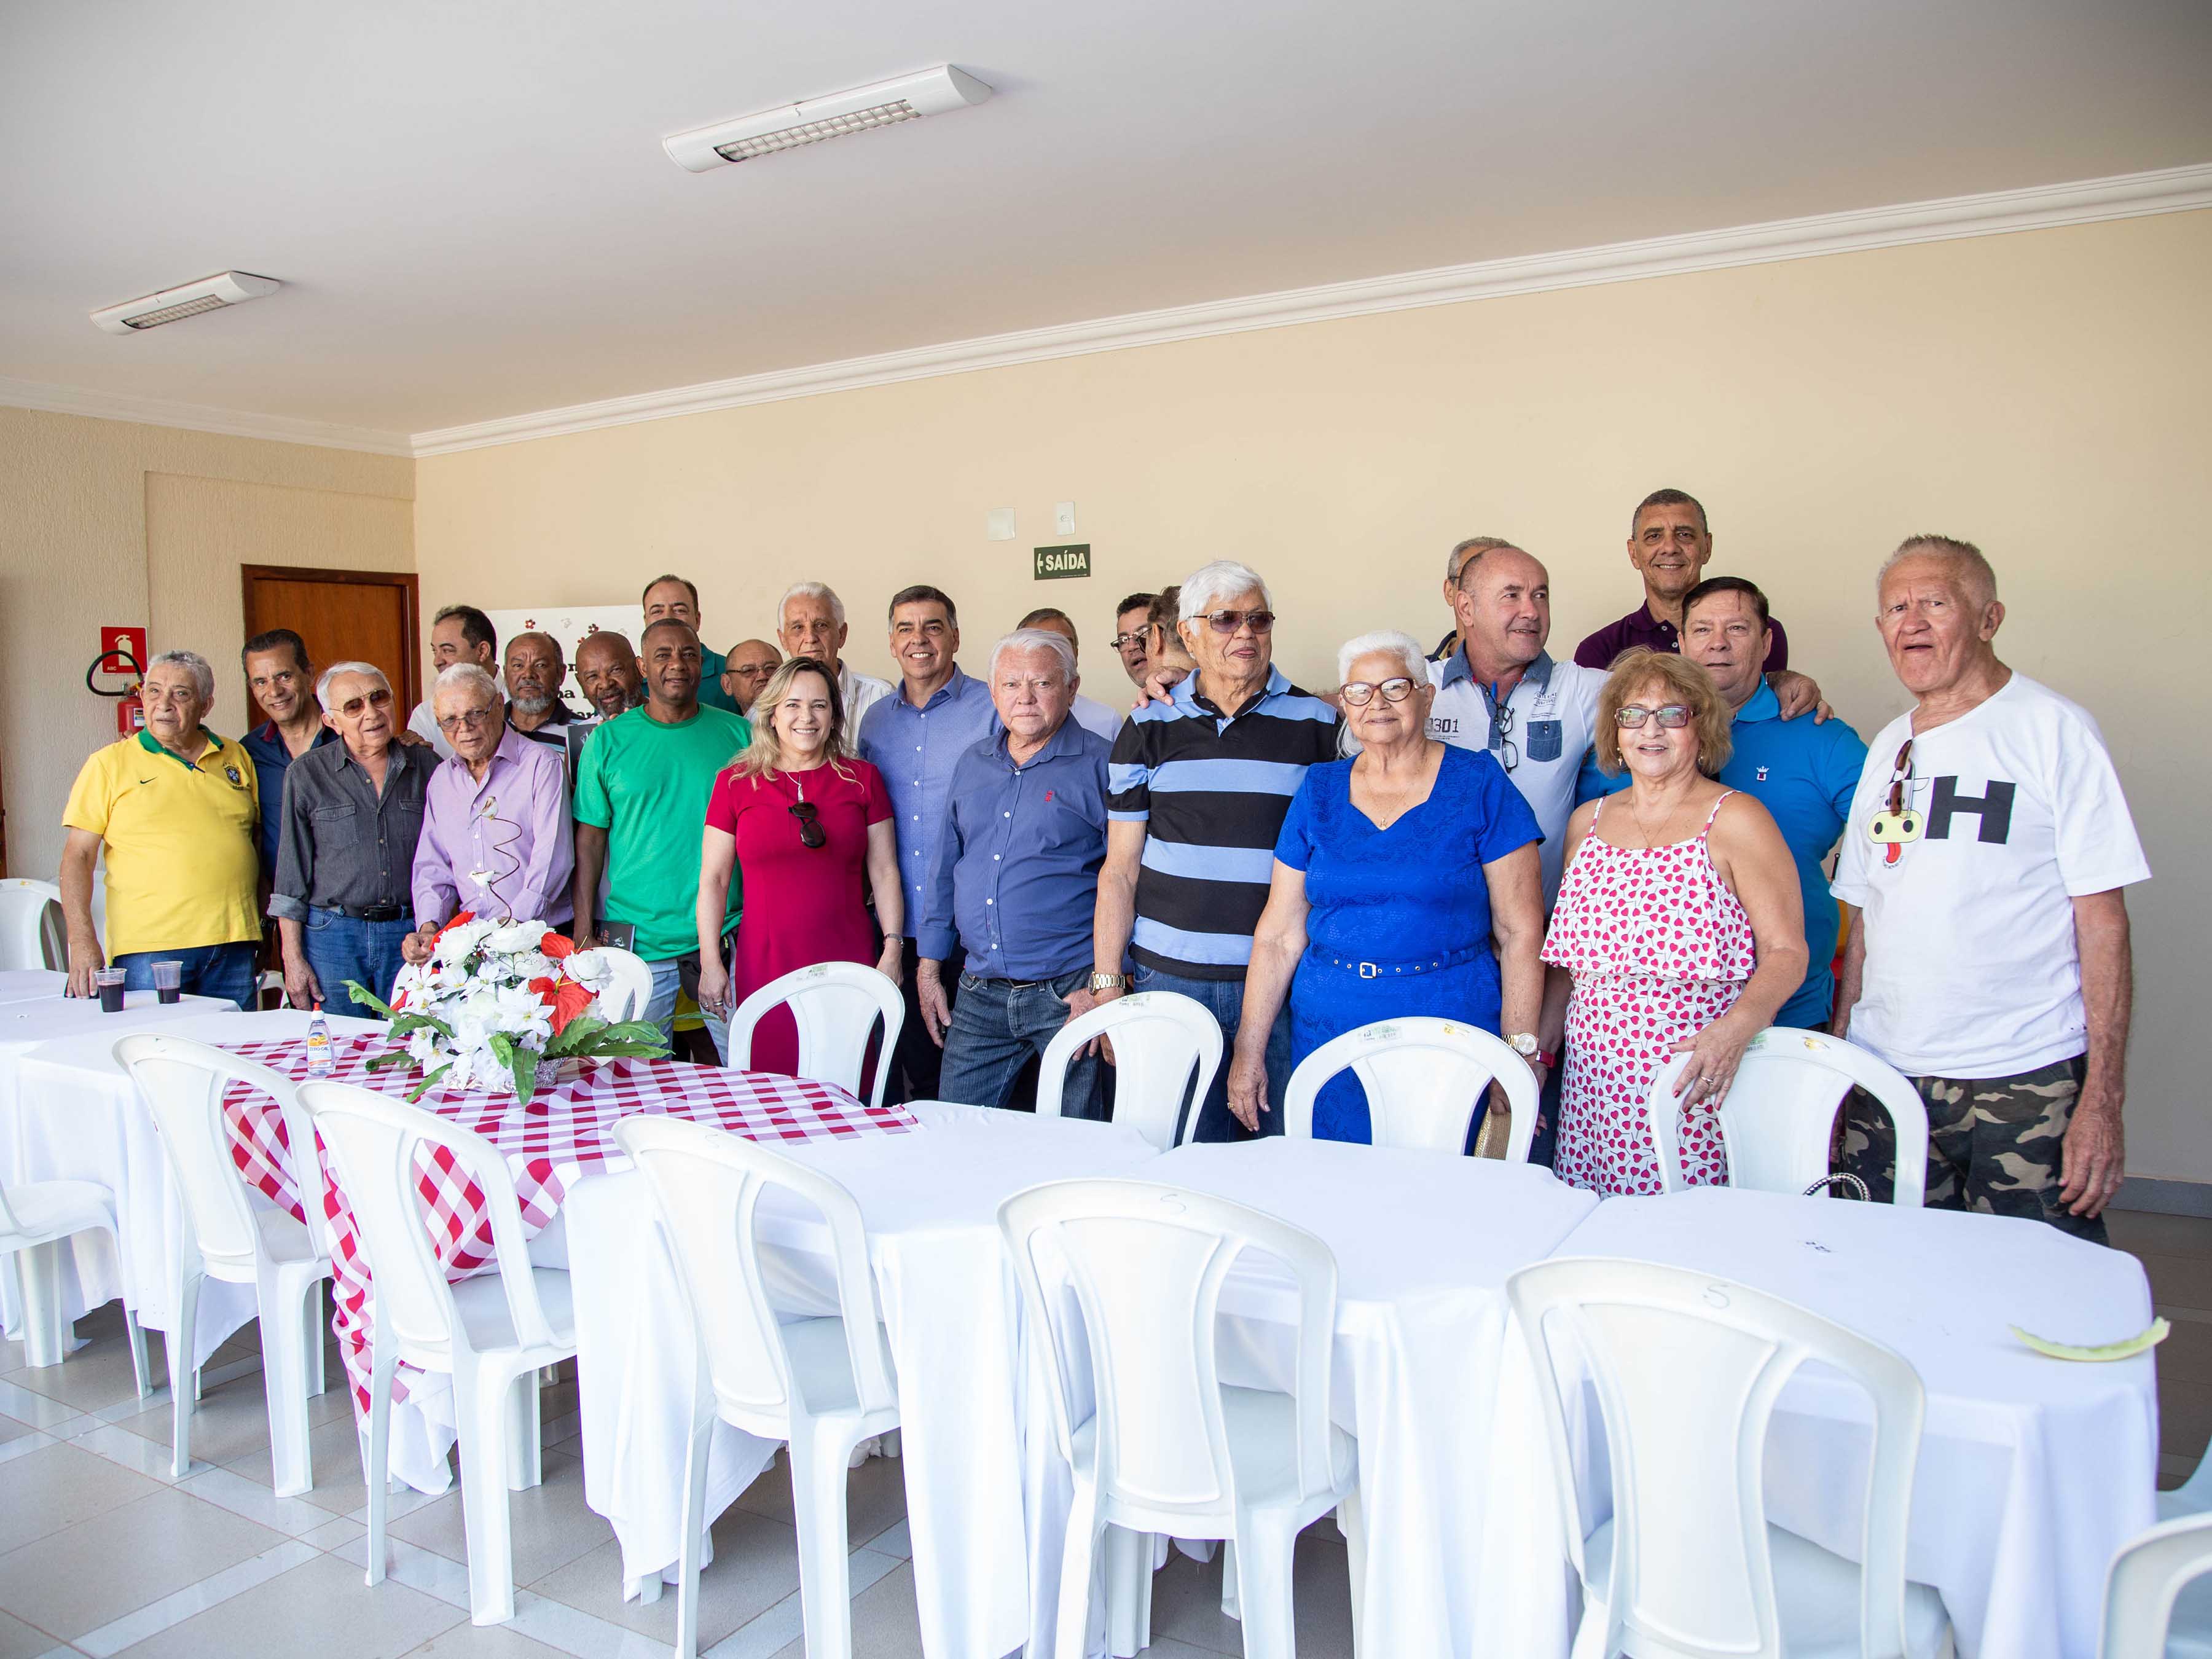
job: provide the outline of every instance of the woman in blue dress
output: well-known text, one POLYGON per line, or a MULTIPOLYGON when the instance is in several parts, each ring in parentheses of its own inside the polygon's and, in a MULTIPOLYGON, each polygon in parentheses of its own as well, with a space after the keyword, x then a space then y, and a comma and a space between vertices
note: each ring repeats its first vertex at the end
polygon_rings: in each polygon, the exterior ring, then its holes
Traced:
MULTIPOLYGON (((1277 840, 1269 898, 1255 933, 1228 1084, 1231 1109, 1250 1127, 1267 1108, 1265 1040, 1288 993, 1294 1063, 1341 1034, 1382 1018, 1440 1016, 1534 1043, 1543 989, 1540 828, 1492 754, 1446 744, 1425 735, 1433 693, 1419 644, 1401 632, 1375 632, 1350 641, 1338 653, 1346 737, 1358 746, 1354 757, 1310 768, 1277 840)), ((1364 1142, 1370 1135, 1363 1088, 1348 1072, 1326 1085, 1315 1105, 1315 1137, 1364 1142)))

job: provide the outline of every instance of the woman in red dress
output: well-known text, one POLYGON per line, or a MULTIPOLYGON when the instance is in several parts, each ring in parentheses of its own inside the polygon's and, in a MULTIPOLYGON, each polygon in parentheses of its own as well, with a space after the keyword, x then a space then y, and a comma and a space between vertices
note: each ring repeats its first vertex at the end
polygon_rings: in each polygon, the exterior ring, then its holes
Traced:
MULTIPOLYGON (((815 659, 797 657, 775 672, 753 705, 751 743, 718 778, 709 803, 703 837, 698 911, 702 954, 698 999, 702 1008, 726 1016, 750 993, 794 969, 834 960, 872 964, 896 983, 901 975, 903 904, 890 804, 880 775, 870 763, 853 757, 836 679, 815 659), (744 911, 735 939, 733 966, 725 971, 717 949, 733 866, 744 871, 744 911), (872 891, 882 944, 865 907, 872 891)), ((787 1011, 779 1007, 761 1022, 754 1035, 750 1070, 793 1073, 797 1064, 797 1032, 787 1011)))

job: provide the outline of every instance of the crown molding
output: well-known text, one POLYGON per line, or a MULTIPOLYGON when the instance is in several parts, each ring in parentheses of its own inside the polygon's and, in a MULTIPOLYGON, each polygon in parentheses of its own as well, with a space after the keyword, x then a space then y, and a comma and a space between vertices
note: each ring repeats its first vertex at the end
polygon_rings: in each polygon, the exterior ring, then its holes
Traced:
POLYGON ((228 436, 251 438, 404 457, 413 453, 407 434, 353 427, 0 377, 0 406, 191 430, 228 436))
POLYGON ((1814 216, 1454 266, 1099 319, 628 396, 413 434, 412 453, 424 457, 644 422, 1042 361, 1419 307, 1922 243, 2212 208, 2212 163, 2095 179, 1814 216))

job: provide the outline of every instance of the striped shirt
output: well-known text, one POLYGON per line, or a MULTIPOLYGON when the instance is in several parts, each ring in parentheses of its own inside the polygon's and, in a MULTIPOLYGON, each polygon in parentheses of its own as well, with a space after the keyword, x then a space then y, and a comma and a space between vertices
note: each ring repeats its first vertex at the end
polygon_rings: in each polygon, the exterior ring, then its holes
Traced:
POLYGON ((1279 668, 1271 668, 1265 690, 1243 708, 1229 715, 1199 694, 1194 674, 1176 685, 1170 702, 1149 703, 1132 714, 1115 743, 1109 767, 1109 819, 1146 824, 1147 834, 1137 886, 1131 957, 1146 967, 1194 979, 1241 980, 1249 960, 1252 937, 1267 898, 1275 845, 1285 816, 1309 766, 1337 757, 1339 716, 1328 705, 1293 685, 1279 668))

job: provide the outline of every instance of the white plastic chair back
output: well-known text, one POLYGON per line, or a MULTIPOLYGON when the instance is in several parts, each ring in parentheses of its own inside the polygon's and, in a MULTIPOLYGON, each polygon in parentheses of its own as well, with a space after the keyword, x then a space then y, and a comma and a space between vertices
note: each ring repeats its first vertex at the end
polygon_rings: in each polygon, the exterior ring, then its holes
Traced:
POLYGON ((250 1281, 261 1239, 252 1215, 252 1188, 233 1158, 222 1102, 228 1085, 240 1081, 276 1101, 284 1126, 289 1169, 315 1254, 327 1259, 331 1246, 322 1199, 324 1185, 311 1122, 291 1081, 269 1067, 201 1042, 174 1036, 141 1032, 118 1039, 112 1052, 143 1094, 158 1130, 201 1256, 208 1264, 250 1281))
POLYGON ((58 915, 61 902, 60 890, 55 884, 19 878, 0 878, 0 969, 44 969, 49 967, 47 945, 50 908, 58 915))
POLYGON ((616 1123, 613 1135, 650 1183, 713 1388, 726 1420, 761 1426, 769 1437, 788 1437, 795 1382, 776 1315, 764 1285, 755 1233, 757 1206, 766 1189, 781 1186, 817 1210, 830 1231, 838 1300, 860 1412, 895 1407, 896 1397, 878 1330, 881 1316, 859 1206, 836 1181, 778 1152, 716 1127, 664 1115, 640 1114, 616 1123))
POLYGON ((871 966, 836 961, 816 964, 786 974, 746 997, 732 1015, 728 1026, 729 1066, 738 1070, 750 1066, 754 1030, 762 1018, 775 1006, 787 1005, 798 1030, 798 1075, 860 1095, 870 1036, 878 1018, 884 1027, 869 1105, 881 1106, 890 1068, 890 1063, 905 1016, 901 988, 871 966))
POLYGON ((1134 1128, 1162 1152, 1193 1137, 1201 1103, 1221 1063, 1224 1042, 1219 1023, 1200 1002, 1175 992, 1152 992, 1123 995, 1065 1024, 1048 1046, 1040 1061, 1036 1110, 1039 1117, 1060 1115, 1066 1072, 1084 1044, 1103 1035, 1113 1042, 1115 1070, 1115 1122, 1134 1128), (1177 1121, 1187 1097, 1194 1105, 1178 1138, 1177 1121))
POLYGON ((1588 1584, 1583 1542, 1597 1524, 1583 1514, 1562 1397, 1579 1397, 1586 1364, 1601 1402, 1612 1477, 1613 1531, 1610 1585, 1593 1585, 1608 1620, 1602 1645, 1577 1644, 1577 1652, 1662 1651, 1683 1658, 1779 1659, 1781 1638, 1763 1495, 1764 1443, 1777 1396, 1802 1363, 1816 1359, 1852 1377, 1872 1398, 1875 1425, 1860 1546, 1860 1627, 1868 1655, 1905 1653, 1906 1530, 1924 1405, 1923 1385, 1909 1363, 1893 1351, 1780 1297, 1681 1267, 1626 1260, 1565 1258, 1522 1269, 1509 1280, 1510 1298, 1536 1367, 1572 1565, 1588 1584))
MULTIPOLYGON (((1012 1196, 999 1213, 1033 1327, 1042 1335, 1056 1382, 1069 1376, 1068 1336, 1051 1315, 1063 1271, 1081 1310, 1096 1408, 1098 1487, 1115 1521, 1135 1529, 1174 1532, 1176 1520, 1232 1515, 1237 1492, 1224 1425, 1215 1346, 1216 1316, 1224 1279, 1244 1249, 1258 1249, 1289 1266, 1300 1300, 1294 1375, 1296 1475, 1303 1493, 1330 1488, 1330 1359, 1336 1305, 1337 1264, 1323 1241, 1279 1219, 1218 1197, 1141 1181, 1087 1179, 1048 1183, 1012 1196)), ((1073 1463, 1074 1409, 1063 1382, 1046 1390, 1060 1455, 1073 1463)))
POLYGON ((2121 1547, 2111 1563, 2105 1597, 2100 1659, 2166 1659, 2176 1600, 2191 1582, 2212 1570, 2212 1516, 2199 1515, 2162 1522, 2140 1533, 2121 1547))
MULTIPOLYGON (((1880 1100, 1894 1126, 1897 1169, 1893 1202, 1915 1207, 1923 1203, 1929 1130, 1925 1105, 1908 1079, 1870 1052, 1827 1034, 1788 1027, 1770 1027, 1753 1037, 1717 1115, 1732 1187, 1796 1194, 1830 1173, 1832 1139, 1838 1109, 1854 1084, 1880 1100)), ((1684 1068, 1694 1056, 1684 1054, 1669 1060, 1654 1080, 1646 1104, 1664 1192, 1683 1190, 1679 1148, 1680 1102, 1674 1092, 1684 1068)))
POLYGON ((633 951, 617 947, 602 945, 597 948, 610 966, 612 975, 611 983, 600 994, 599 1013, 611 1023, 641 1019, 652 999, 652 971, 643 959, 633 951))
POLYGON ((424 1147, 443 1148, 483 1194, 513 1333, 522 1347, 556 1346, 532 1273, 515 1188, 503 1156, 483 1137, 432 1112, 349 1084, 310 1080, 296 1091, 328 1155, 333 1174, 349 1206, 374 1279, 378 1338, 393 1338, 399 1356, 429 1369, 452 1370, 453 1339, 462 1332, 449 1285, 433 1248, 419 1186, 416 1155, 424 1147))
POLYGON ((1323 1087, 1341 1072, 1351 1069, 1365 1090, 1373 1145, 1460 1154, 1466 1149, 1468 1127, 1492 1080, 1504 1088, 1512 1115, 1505 1161, 1525 1163, 1534 1133, 1540 1089, 1528 1064, 1497 1036, 1462 1023, 1428 1016, 1376 1022, 1346 1033, 1315 1050, 1294 1070, 1285 1094, 1285 1132, 1289 1137, 1311 1139, 1315 1103, 1323 1087))

